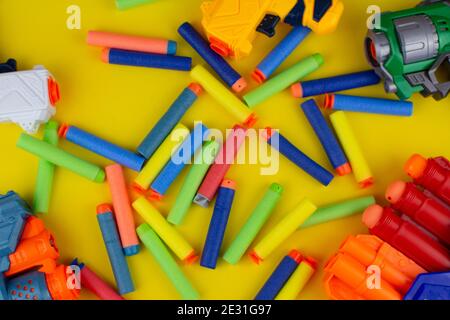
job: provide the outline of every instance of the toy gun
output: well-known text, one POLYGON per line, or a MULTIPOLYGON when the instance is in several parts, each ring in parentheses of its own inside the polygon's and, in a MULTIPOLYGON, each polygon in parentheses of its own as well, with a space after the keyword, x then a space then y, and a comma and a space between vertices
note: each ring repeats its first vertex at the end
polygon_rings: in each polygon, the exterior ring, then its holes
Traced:
POLYGON ((202 24, 212 49, 223 56, 228 56, 238 59, 249 55, 252 49, 252 43, 258 31, 270 37, 275 36, 275 27, 281 21, 294 26, 302 25, 311 29, 318 34, 330 33, 336 29, 344 8, 341 0, 214 0, 203 2, 201 7, 203 14, 202 24))
MULTIPOLYGON (((35 133, 41 124, 46 122, 56 113, 55 105, 60 99, 59 87, 57 83, 49 72, 41 66, 37 66, 32 70, 0 73, 0 122, 11 122, 19 124, 23 129, 29 133, 35 133)), ((8 64, 2 66, 7 68, 8 64)))
POLYGON ((385 80, 385 90, 390 93, 396 93, 400 99, 407 99, 419 91, 424 97, 432 95, 437 100, 445 98, 450 90, 450 0, 430 0, 420 3, 417 7, 403 11, 382 13, 380 17, 380 25, 369 31, 365 43, 365 49, 368 60, 380 77, 385 80))

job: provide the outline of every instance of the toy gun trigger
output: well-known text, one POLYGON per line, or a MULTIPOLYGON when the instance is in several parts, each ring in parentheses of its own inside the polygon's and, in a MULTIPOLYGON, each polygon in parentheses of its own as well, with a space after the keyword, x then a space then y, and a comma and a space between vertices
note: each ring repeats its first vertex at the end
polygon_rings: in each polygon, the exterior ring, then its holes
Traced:
POLYGON ((281 19, 279 16, 271 14, 266 14, 259 26, 257 27, 256 31, 260 32, 268 37, 273 37, 275 34, 275 28, 280 21, 281 19))

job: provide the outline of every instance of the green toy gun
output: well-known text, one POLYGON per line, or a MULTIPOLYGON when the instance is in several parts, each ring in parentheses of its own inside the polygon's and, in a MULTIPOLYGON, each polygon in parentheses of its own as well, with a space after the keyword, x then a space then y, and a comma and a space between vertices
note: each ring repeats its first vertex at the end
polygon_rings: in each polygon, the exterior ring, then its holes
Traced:
POLYGON ((445 98, 450 90, 450 0, 426 0, 414 8, 396 12, 386 12, 381 14, 379 23, 373 30, 369 30, 365 43, 365 49, 368 60, 378 74, 385 82, 385 88, 388 93, 396 93, 400 99, 409 99, 414 93, 419 92, 426 97, 431 95, 437 100, 445 98))

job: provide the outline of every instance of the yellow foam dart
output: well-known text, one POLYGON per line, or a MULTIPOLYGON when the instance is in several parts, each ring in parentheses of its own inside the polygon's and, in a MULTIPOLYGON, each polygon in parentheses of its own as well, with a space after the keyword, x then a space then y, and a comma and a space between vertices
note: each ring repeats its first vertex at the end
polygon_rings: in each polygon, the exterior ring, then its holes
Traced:
POLYGON ((316 266, 316 262, 309 258, 302 261, 281 290, 276 297, 275 300, 295 300, 299 294, 303 289, 315 272, 316 266))

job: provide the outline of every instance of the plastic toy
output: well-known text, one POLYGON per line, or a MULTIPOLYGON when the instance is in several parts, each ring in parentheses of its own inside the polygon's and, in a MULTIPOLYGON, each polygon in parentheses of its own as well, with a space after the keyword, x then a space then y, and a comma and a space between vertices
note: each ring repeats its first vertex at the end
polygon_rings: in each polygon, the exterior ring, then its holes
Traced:
POLYGON ((436 273, 420 274, 416 279, 414 283, 411 288, 403 298, 405 300, 450 300, 450 272, 445 272, 441 273, 436 273))
POLYGON ((409 99, 414 93, 419 92, 424 96, 432 95, 437 100, 445 98, 450 90, 450 78, 448 77, 450 69, 450 28, 450 2, 446 0, 427 0, 421 2, 417 7, 395 12, 386 12, 381 14, 379 26, 375 25, 373 30, 369 30, 365 43, 367 59, 377 73, 385 81, 385 90, 390 93, 396 93, 400 99, 409 99))
POLYGON ((55 106, 60 99, 59 86, 48 70, 41 66, 37 66, 32 70, 0 73, 0 123, 11 122, 15 123, 21 126, 23 130, 31 134, 36 133, 40 125, 47 122, 56 112, 55 106))
POLYGON ((148 4, 158 1, 159 0, 115 0, 116 6, 119 10, 125 10, 136 7, 141 5, 148 4))
POLYGON ((294 272, 277 295, 275 300, 295 300, 299 294, 314 274, 317 268, 317 262, 313 258, 309 257, 305 257, 300 263, 294 272))

